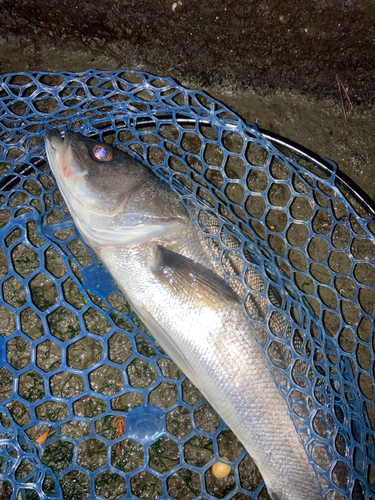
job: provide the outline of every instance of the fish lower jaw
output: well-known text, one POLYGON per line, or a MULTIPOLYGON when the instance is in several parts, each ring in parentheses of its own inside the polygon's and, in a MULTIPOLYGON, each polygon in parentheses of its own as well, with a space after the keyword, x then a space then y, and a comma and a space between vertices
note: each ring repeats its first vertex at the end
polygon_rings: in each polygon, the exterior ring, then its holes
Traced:
POLYGON ((127 247, 145 244, 167 244, 171 241, 173 245, 177 245, 177 242, 181 237, 182 228, 180 223, 176 222, 150 225, 126 226, 113 228, 103 227, 97 228, 82 221, 77 217, 73 213, 73 217, 78 229, 87 242, 100 246, 117 247, 127 247), (173 235, 172 239, 167 237, 173 235))

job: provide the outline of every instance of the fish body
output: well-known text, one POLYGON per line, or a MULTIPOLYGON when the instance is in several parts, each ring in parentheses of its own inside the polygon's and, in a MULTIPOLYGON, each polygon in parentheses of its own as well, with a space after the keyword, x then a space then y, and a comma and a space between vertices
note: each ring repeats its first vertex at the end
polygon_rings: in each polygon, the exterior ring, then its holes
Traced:
POLYGON ((272 500, 318 500, 322 497, 313 468, 298 437, 286 403, 279 393, 269 370, 268 361, 258 345, 252 332, 238 296, 224 281, 198 229, 192 221, 177 195, 145 166, 115 148, 67 131, 63 140, 57 132, 47 131, 46 140, 47 156, 61 191, 79 230, 89 245, 94 249, 142 320, 162 347, 201 392, 236 435, 257 464, 272 500))

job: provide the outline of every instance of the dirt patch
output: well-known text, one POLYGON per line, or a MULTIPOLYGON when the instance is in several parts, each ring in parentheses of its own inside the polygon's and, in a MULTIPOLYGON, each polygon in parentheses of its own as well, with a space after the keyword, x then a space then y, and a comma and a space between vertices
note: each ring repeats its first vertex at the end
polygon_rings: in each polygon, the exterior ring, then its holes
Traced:
POLYGON ((2 20, 0 32, 3 37, 26 35, 29 41, 23 43, 23 50, 30 51, 30 45, 34 46, 36 52, 42 52, 47 45, 60 50, 83 51, 103 60, 103 55, 115 61, 116 67, 130 67, 152 71, 204 86, 223 84, 243 89, 250 86, 259 91, 283 89, 297 90, 310 95, 335 95, 335 72, 351 89, 355 103, 373 103, 375 86, 373 62, 375 13, 372 0, 319 0, 313 3, 299 0, 227 1, 152 1, 122 0, 110 3, 100 0, 93 3, 87 0, 66 0, 50 2, 43 0, 3 0, 2 5, 2 20))

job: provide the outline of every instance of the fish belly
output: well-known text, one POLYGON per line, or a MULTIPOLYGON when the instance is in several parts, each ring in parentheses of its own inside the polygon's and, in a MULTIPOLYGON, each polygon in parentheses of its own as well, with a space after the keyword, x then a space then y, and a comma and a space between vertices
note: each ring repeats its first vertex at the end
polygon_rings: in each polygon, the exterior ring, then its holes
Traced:
POLYGON ((136 248, 126 247, 122 248, 101 248, 100 257, 140 317, 163 348, 202 393, 235 434, 255 461, 265 481, 268 490, 273 500, 322 500, 321 495, 313 468, 298 437, 286 403, 279 393, 269 370, 268 361, 258 345, 247 322, 246 316, 239 304, 224 304, 219 313, 203 306, 199 308, 183 302, 169 290, 161 286, 147 263, 147 257, 136 248))

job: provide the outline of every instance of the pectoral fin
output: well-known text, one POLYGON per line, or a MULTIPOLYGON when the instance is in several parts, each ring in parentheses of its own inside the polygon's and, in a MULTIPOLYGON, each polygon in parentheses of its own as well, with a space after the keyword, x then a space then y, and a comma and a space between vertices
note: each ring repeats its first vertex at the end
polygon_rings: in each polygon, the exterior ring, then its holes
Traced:
POLYGON ((220 310, 221 306, 230 302, 241 303, 238 295, 227 285, 223 279, 211 270, 200 264, 186 257, 158 245, 155 251, 155 262, 151 269, 154 275, 160 282, 163 286, 167 288, 180 298, 182 301, 195 303, 197 307, 202 307, 202 305, 214 310, 220 310))

